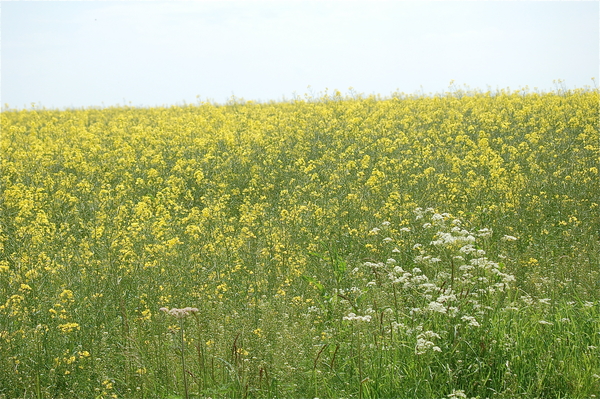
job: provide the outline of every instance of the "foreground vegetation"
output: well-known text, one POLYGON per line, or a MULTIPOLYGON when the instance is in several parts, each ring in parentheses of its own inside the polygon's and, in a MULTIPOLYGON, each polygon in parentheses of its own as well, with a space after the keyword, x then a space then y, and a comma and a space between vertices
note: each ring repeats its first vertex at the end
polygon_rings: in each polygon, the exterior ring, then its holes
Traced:
POLYGON ((125 107, 96 110, 7 110, 2 112, 0 214, 0 398, 367 397, 591 398, 600 392, 599 132, 599 94, 593 89, 542 94, 504 91, 496 94, 459 91, 434 97, 350 98, 338 94, 267 104, 237 101, 226 104, 144 109, 125 107))

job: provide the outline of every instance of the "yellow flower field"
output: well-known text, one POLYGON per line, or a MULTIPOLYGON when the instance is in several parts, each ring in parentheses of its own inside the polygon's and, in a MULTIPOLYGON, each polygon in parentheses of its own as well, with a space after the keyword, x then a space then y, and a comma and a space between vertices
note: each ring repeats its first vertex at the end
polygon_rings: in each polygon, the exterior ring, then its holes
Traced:
POLYGON ((463 91, 434 96, 352 97, 336 93, 284 102, 258 103, 235 100, 223 105, 211 104, 142 109, 127 107, 75 110, 8 110, 2 111, 0 215, 0 398, 357 397, 589 397, 600 392, 599 91, 582 89, 549 93, 504 90, 498 93, 463 91))

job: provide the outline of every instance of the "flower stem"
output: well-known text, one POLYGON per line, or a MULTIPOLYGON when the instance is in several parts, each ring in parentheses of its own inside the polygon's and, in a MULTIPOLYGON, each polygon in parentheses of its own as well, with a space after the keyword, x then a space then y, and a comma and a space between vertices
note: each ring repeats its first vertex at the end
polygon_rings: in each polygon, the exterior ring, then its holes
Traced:
POLYGON ((185 365, 184 346, 185 342, 184 341, 184 330, 183 319, 180 319, 180 328, 181 350, 181 354, 182 372, 184 387, 184 391, 185 399, 189 399, 188 389, 187 382, 186 369, 185 365))

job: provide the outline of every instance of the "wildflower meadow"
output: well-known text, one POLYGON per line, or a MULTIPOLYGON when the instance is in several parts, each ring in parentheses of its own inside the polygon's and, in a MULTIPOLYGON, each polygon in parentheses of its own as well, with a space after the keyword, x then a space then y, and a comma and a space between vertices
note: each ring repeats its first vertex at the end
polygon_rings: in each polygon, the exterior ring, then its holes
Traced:
POLYGON ((592 398, 600 396, 600 277, 599 90, 590 88, 540 93, 527 90, 487 92, 467 89, 434 95, 367 96, 335 92, 285 101, 260 103, 232 98, 226 105, 200 101, 193 105, 147 108, 127 106, 65 110, 5 108, 1 114, 0 163, 0 399, 127 398, 592 398))

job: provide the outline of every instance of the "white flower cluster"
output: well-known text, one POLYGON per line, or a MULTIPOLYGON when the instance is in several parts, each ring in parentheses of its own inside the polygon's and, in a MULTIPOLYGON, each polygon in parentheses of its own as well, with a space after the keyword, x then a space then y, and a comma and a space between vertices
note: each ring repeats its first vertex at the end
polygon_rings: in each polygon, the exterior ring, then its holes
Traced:
POLYGON ((426 353, 429 351, 434 351, 441 352, 441 348, 435 345, 432 339, 440 339, 440 336, 436 333, 432 331, 426 331, 421 333, 417 336, 417 340, 415 348, 415 352, 418 356, 426 353))
POLYGON ((492 235, 493 233, 492 229, 484 228, 479 230, 478 231, 477 235, 480 237, 488 237, 492 235))
POLYGON ((437 246, 448 247, 452 246, 457 245, 471 244, 475 242, 475 237, 466 230, 454 227, 451 232, 437 232, 436 236, 439 238, 431 242, 432 245, 437 246))
POLYGON ((343 320, 354 321, 370 322, 372 317, 370 315, 360 316, 359 316, 354 313, 349 313, 348 315, 343 317, 343 320))
POLYGON ((441 313, 447 313, 447 309, 446 306, 439 302, 435 301, 431 302, 430 302, 428 306, 428 310, 441 313))
MULTIPOLYGON (((417 355, 441 351, 445 347, 438 334, 427 329, 433 326, 430 320, 449 320, 457 327, 475 331, 482 328, 486 315, 495 308, 490 305, 499 297, 494 294, 506 291, 515 279, 513 275, 504 273, 504 265, 488 258, 487 252, 479 247, 479 242, 494 235, 491 229, 467 229, 462 221, 446 213, 436 213, 432 208, 417 208, 415 212, 415 225, 402 230, 402 240, 391 234, 398 232, 389 228, 390 237, 383 235, 383 241, 399 245, 390 251, 401 256, 377 261, 364 262, 361 269, 365 270, 363 284, 370 288, 369 294, 377 295, 379 289, 385 290, 391 285, 394 294, 393 298, 382 293, 381 300, 393 300, 389 308, 396 318, 389 330, 416 338, 415 351, 417 355), (411 261, 406 259, 408 251, 401 247, 402 244, 416 252, 411 261), (420 236, 428 238, 420 242, 415 241, 420 236), (418 224, 431 231, 419 230, 418 224), (402 296, 396 297, 397 290, 402 290, 402 296), (416 328, 406 326, 408 320, 416 328), (371 274, 376 278, 367 278, 371 274)), ((371 322, 368 310, 346 309, 344 320, 371 322), (366 315, 358 316, 350 311, 366 315)), ((379 233, 376 227, 370 234, 379 233)), ((391 225, 382 223, 382 229, 391 225)), ((454 395, 460 398, 460 390, 454 395)), ((512 237, 502 240, 512 241, 512 237)))
POLYGON ((468 325, 476 327, 480 327, 480 325, 475 318, 476 317, 465 315, 460 318, 464 321, 469 323, 468 324, 468 325))
POLYGON ((416 220, 423 218, 423 216, 427 213, 433 213, 435 212, 433 208, 428 208, 424 210, 420 207, 419 207, 415 209, 414 212, 416 215, 416 220))
POLYGON ((199 310, 196 308, 191 307, 179 308, 175 308, 169 309, 165 307, 163 307, 159 309, 159 310, 166 313, 167 314, 175 317, 176 318, 181 319, 190 315, 197 313, 199 310))
POLYGON ((464 391, 465 390, 454 390, 448 395, 448 398, 453 399, 466 399, 467 397, 467 396, 464 391))
POLYGON ((417 268, 416 267, 412 269, 412 273, 405 271, 401 266, 395 266, 392 271, 388 272, 388 277, 392 283, 397 284, 403 284, 403 288, 408 288, 412 286, 421 285, 427 284, 429 280, 427 276, 422 273, 421 269, 417 268))
POLYGON ((377 269, 382 268, 385 266, 383 262, 373 263, 375 262, 365 262, 364 265, 369 268, 372 269, 377 269))
MULTIPOLYGON (((445 294, 439 295, 435 301, 429 303, 427 309, 430 311, 447 314, 451 317, 455 316, 459 310, 457 306, 452 306, 450 305, 458 299, 454 293, 449 294, 445 294)), ((437 288, 436 284, 431 284, 434 286, 431 288, 437 288)))
POLYGON ((430 255, 419 255, 414 258, 414 262, 417 264, 421 263, 430 264, 441 262, 441 259, 430 255))
POLYGON ((446 213, 438 214, 440 213, 434 213, 431 217, 431 219, 434 225, 444 225, 445 220, 451 216, 450 214, 446 213))

